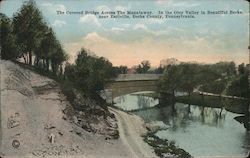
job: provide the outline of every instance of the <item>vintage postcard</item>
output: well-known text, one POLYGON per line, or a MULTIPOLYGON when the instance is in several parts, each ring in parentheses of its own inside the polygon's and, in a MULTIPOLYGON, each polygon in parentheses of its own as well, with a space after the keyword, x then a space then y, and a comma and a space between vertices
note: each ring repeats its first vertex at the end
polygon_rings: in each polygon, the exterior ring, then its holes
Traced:
POLYGON ((0 123, 0 158, 27 158, 31 157, 66 158, 242 158, 250 157, 250 64, 249 1, 243 0, 101 0, 1 0, 0 5, 1 64, 0 123))

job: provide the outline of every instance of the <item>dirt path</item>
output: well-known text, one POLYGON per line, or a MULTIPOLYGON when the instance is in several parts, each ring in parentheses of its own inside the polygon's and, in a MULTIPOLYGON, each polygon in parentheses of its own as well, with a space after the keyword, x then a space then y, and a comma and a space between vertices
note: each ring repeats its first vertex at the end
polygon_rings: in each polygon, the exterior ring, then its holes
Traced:
POLYGON ((145 128, 144 127, 144 123, 142 119, 137 116, 128 114, 119 110, 113 109, 114 108, 109 108, 109 110, 115 114, 117 119, 118 119, 118 125, 120 133, 120 137, 122 140, 122 141, 130 150, 135 156, 135 157, 144 158, 148 157, 149 158, 157 157, 154 153, 153 148, 151 148, 148 144, 143 141, 141 136, 147 132, 145 128))

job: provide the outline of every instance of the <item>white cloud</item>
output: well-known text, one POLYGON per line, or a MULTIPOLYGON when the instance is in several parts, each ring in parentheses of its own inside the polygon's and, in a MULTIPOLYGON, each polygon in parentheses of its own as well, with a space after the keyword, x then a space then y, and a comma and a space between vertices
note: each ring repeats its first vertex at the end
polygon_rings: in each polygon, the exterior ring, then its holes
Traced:
POLYGON ((56 10, 62 11, 66 12, 66 7, 64 5, 60 4, 56 4, 55 6, 56 10))
POLYGON ((121 6, 116 6, 115 5, 114 10, 119 11, 127 11, 129 9, 127 7, 121 6))
POLYGON ((149 29, 143 24, 137 23, 139 24, 135 24, 133 28, 134 30, 138 29, 147 30, 149 29))
POLYGON ((45 7, 49 7, 52 6, 52 3, 45 2, 45 3, 40 4, 45 7))
POLYGON ((93 24, 99 27, 100 25, 101 27, 101 24, 98 20, 96 16, 91 14, 87 14, 89 15, 85 15, 81 17, 80 16, 79 22, 82 23, 93 24))
POLYGON ((46 8, 47 9, 51 12, 62 11, 62 12, 66 12, 66 7, 62 4, 55 4, 47 2, 43 3, 42 2, 41 6, 46 8))
POLYGON ((59 20, 55 20, 53 24, 52 25, 52 26, 57 27, 63 27, 64 24, 65 26, 66 22, 65 21, 59 20))
POLYGON ((124 28, 114 27, 112 27, 111 30, 112 31, 115 33, 118 33, 125 30, 124 28))
MULTIPOLYGON (((92 51, 96 51, 95 53, 103 52, 100 50, 102 49, 95 50, 97 49, 92 49, 98 47, 98 45, 107 46, 109 46, 111 42, 106 38, 101 36, 97 33, 96 32, 93 32, 89 33, 78 41, 76 42, 66 43, 64 44, 65 48, 65 50, 69 53, 70 57, 69 62, 73 63, 77 56, 77 52, 83 47, 87 49, 91 49, 91 52, 92 51)), ((105 56, 103 53, 101 56, 105 56)))
POLYGON ((132 25, 128 24, 122 24, 121 26, 125 28, 128 28, 132 25))
POLYGON ((93 42, 107 42, 109 41, 105 38, 100 36, 95 32, 91 32, 93 33, 89 33, 82 39, 85 40, 93 42))
POLYGON ((111 11, 111 9, 105 5, 100 5, 102 6, 98 6, 97 9, 96 7, 97 11, 101 12, 102 11, 111 11))
POLYGON ((147 23, 152 24, 161 24, 165 21, 161 19, 156 19, 152 18, 148 20, 147 19, 147 23))
POLYGON ((166 0, 157 0, 156 3, 157 4, 162 6, 163 5, 169 7, 177 7, 188 8, 195 7, 200 5, 201 4, 196 2, 182 1, 166 0))

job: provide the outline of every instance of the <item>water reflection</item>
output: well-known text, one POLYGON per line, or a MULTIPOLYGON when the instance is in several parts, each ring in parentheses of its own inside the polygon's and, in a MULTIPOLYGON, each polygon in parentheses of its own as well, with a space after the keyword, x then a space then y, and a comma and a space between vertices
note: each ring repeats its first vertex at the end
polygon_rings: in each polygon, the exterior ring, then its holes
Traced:
POLYGON ((200 122, 201 124, 218 127, 223 127, 223 125, 227 111, 223 109, 216 108, 212 108, 197 106, 189 105, 180 103, 176 103, 176 104, 166 106, 161 108, 147 109, 134 112, 136 114, 141 116, 146 122, 155 121, 162 121, 166 124, 171 125, 175 128, 178 127, 184 128, 188 125, 190 121, 194 122, 200 122))
POLYGON ((132 112, 135 114, 140 116, 147 122, 157 121, 161 121, 170 128, 161 130, 156 133, 158 137, 175 141, 179 146, 195 156, 213 156, 217 155, 224 156, 243 156, 247 154, 248 149, 250 145, 250 135, 241 124, 233 118, 240 115, 230 112, 223 108, 219 108, 207 107, 191 105, 180 103, 171 104, 162 106, 163 107, 148 108, 156 105, 157 101, 149 97, 140 96, 136 95, 127 95, 116 99, 116 105, 124 109, 125 107, 129 110, 134 109, 140 109, 142 110, 132 112))
POLYGON ((142 92, 140 93, 134 93, 126 95, 121 96, 114 98, 114 106, 118 106, 118 107, 123 109, 124 110, 130 111, 132 110, 143 109, 153 107, 159 103, 158 99, 156 99, 149 97, 144 96, 141 94, 148 93, 150 92, 142 92))
POLYGON ((148 122, 153 121, 162 121, 169 126, 169 129, 160 131, 155 134, 161 138, 173 140, 180 146, 189 152, 193 155, 197 156, 204 155, 211 156, 215 155, 230 156, 244 155, 247 153, 247 149, 243 146, 250 146, 250 137, 242 125, 233 119, 237 115, 220 108, 215 108, 205 107, 190 105, 179 103, 175 103, 174 105, 170 105, 162 108, 151 109, 134 112, 148 122))

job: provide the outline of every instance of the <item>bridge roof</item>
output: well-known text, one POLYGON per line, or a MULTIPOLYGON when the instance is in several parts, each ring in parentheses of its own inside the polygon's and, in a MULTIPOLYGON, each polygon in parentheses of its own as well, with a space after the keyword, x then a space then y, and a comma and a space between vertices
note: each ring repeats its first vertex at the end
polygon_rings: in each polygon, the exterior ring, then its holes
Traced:
POLYGON ((147 80, 159 80, 159 78, 163 75, 161 74, 121 74, 119 75, 115 78, 111 79, 114 81, 132 81, 147 80))

